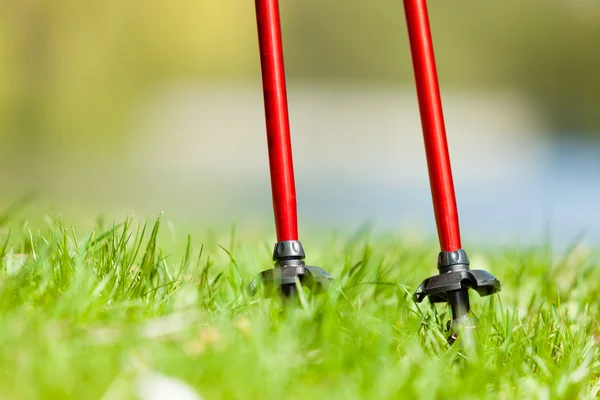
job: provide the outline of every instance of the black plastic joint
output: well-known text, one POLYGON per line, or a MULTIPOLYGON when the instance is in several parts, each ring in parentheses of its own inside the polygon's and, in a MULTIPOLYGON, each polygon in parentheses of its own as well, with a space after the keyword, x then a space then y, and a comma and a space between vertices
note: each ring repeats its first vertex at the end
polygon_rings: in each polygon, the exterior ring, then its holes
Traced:
POLYGON ((497 292, 501 290, 501 284, 499 280, 486 271, 480 270, 470 270, 469 265, 469 261, 466 252, 462 249, 451 252, 445 251, 439 253, 438 260, 438 275, 425 279, 414 293, 413 298, 416 302, 420 302, 428 297, 432 303, 448 302, 448 292, 458 291, 468 289, 474 289, 481 296, 486 296, 497 292))
POLYGON ((469 270, 469 265, 470 263, 466 251, 462 249, 459 249, 455 251, 443 251, 439 253, 438 258, 438 269, 440 274, 449 272, 465 270, 469 270))
POLYGON ((274 246, 273 256, 273 260, 276 262, 292 259, 301 260, 305 258, 305 253, 302 245, 300 241, 296 240, 290 240, 284 241, 277 242, 274 246))
POLYGON ((290 240, 277 242, 274 247, 273 254, 274 268, 262 272, 249 284, 249 292, 252 296, 256 292, 258 285, 261 282, 266 286, 271 288, 276 287, 280 288, 285 296, 288 296, 289 288, 295 286, 296 279, 300 280, 301 285, 309 287, 312 290, 319 292, 325 289, 333 278, 322 268, 314 266, 307 266, 304 261, 305 253, 301 242, 297 240, 290 240))

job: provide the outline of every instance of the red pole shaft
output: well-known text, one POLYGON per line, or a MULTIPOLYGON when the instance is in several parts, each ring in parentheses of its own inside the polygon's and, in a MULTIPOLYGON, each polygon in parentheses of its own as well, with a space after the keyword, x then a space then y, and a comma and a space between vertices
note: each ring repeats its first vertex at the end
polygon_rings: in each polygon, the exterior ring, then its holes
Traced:
POLYGON ((460 234, 457 209, 441 101, 428 15, 426 0, 404 0, 404 5, 412 57, 427 160, 435 216, 440 244, 442 251, 454 251, 461 248, 460 234))
POLYGON ((288 112, 283 54, 278 0, 255 0, 258 33, 262 76, 267 136, 273 204, 276 229, 278 241, 293 240, 298 240, 296 198, 292 154, 288 112))

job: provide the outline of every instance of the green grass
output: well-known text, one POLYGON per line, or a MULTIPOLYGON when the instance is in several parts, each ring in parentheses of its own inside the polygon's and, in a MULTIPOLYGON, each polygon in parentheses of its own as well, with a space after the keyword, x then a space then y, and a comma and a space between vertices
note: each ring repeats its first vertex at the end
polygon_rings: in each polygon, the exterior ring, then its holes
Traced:
POLYGON ((344 238, 336 234, 304 242, 310 261, 329 270, 337 278, 328 293, 314 297, 307 291, 297 307, 282 313, 279 299, 249 298, 243 289, 260 270, 269 268, 273 238, 255 235, 209 234, 173 240, 172 230, 159 227, 159 222, 141 226, 131 220, 112 226, 99 226, 86 232, 76 232, 57 218, 49 218, 36 229, 24 223, 5 224, 0 239, 2 262, 0 277, 0 399, 90 399, 127 398, 134 392, 136 378, 149 369, 187 382, 205 399, 275 399, 498 398, 555 399, 594 398, 598 396, 600 362, 598 325, 600 282, 600 266, 594 253, 575 248, 557 258, 547 246, 525 250, 505 249, 482 252, 468 248, 473 268, 487 269, 503 281, 502 294, 482 299, 472 293, 473 315, 478 318, 479 358, 462 364, 458 348, 446 345, 445 324, 449 317, 446 306, 414 305, 410 295, 423 278, 435 273, 435 243, 408 241, 402 237, 363 232, 344 238))

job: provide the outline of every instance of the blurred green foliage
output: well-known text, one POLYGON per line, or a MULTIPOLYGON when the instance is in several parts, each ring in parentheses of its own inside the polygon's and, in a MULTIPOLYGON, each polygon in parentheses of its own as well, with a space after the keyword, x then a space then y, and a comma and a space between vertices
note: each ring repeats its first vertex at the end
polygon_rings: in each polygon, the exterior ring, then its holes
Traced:
POLYGON ((253 21, 242 14, 234 1, 213 4, 191 0, 157 1, 153 2, 110 0, 80 2, 68 0, 25 0, 0 3, 0 116, 2 127, 2 144, 4 149, 16 144, 29 150, 33 147, 55 148, 108 145, 114 145, 114 140, 104 140, 107 135, 120 136, 127 131, 128 120, 137 101, 160 85, 221 74, 235 74, 236 70, 228 70, 223 64, 238 65, 252 50, 240 42, 238 26, 245 24, 251 26, 253 21))
MULTIPOLYGON (((89 146, 115 146, 129 129, 130 117, 138 101, 161 87, 225 80, 260 80, 259 74, 253 2, 236 0, 173 0, 169 1, 113 0, 27 0, 5 1, 0 3, 0 143, 4 152, 15 154, 14 148, 27 152, 39 149, 76 149, 89 146)), ((596 108, 600 97, 600 50, 600 3, 596 1, 505 0, 498 2, 430 0, 430 11, 442 86, 481 90, 517 89, 534 100, 550 131, 600 132, 600 118, 596 108)), ((403 85, 411 84, 412 76, 401 0, 395 0, 313 0, 293 1, 281 0, 287 67, 290 79, 332 80, 403 85)))
MULTIPOLYGON (((459 2, 429 0, 429 10, 441 83, 443 87, 462 87, 477 90, 517 90, 530 97, 547 123, 549 132, 581 132, 591 134, 600 132, 600 114, 597 109, 600 98, 600 52, 596 49, 600 41, 600 3, 596 0, 563 1, 559 0, 505 0, 497 2, 484 2, 476 0, 464 0, 459 2)), ((294 2, 286 7, 286 39, 291 48, 287 54, 288 68, 293 75, 312 78, 369 80, 407 84, 412 78, 411 65, 404 21, 402 1, 388 0, 369 2, 358 0, 331 1, 307 0, 300 2, 294 2)))

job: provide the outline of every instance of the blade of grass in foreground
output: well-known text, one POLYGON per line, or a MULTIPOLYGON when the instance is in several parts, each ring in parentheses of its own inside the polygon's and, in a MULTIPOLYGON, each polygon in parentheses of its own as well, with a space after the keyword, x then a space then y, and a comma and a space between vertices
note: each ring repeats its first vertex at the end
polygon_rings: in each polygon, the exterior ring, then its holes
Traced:
POLYGON ((551 257, 543 247, 511 251, 496 250, 478 255, 479 261, 503 279, 503 294, 480 300, 473 295, 473 314, 478 319, 479 358, 465 370, 457 361, 457 350, 446 345, 448 311, 445 306, 415 305, 411 299, 412 289, 419 283, 431 253, 430 242, 404 244, 402 237, 367 235, 329 241, 314 263, 331 266, 336 279, 328 293, 317 296, 301 290, 301 305, 282 313, 280 300, 248 297, 242 292, 243 282, 264 268, 263 241, 223 232, 224 242, 209 246, 203 244, 204 232, 188 236, 178 248, 161 240, 160 220, 136 223, 132 218, 106 228, 96 227, 80 235, 58 218, 48 218, 45 227, 14 222, 0 236, 2 259, 0 278, 0 398, 67 398, 128 398, 148 371, 182 380, 205 399, 420 398, 594 398, 599 393, 600 343, 599 319, 600 267, 593 249, 585 253, 577 245, 561 257, 551 257))

